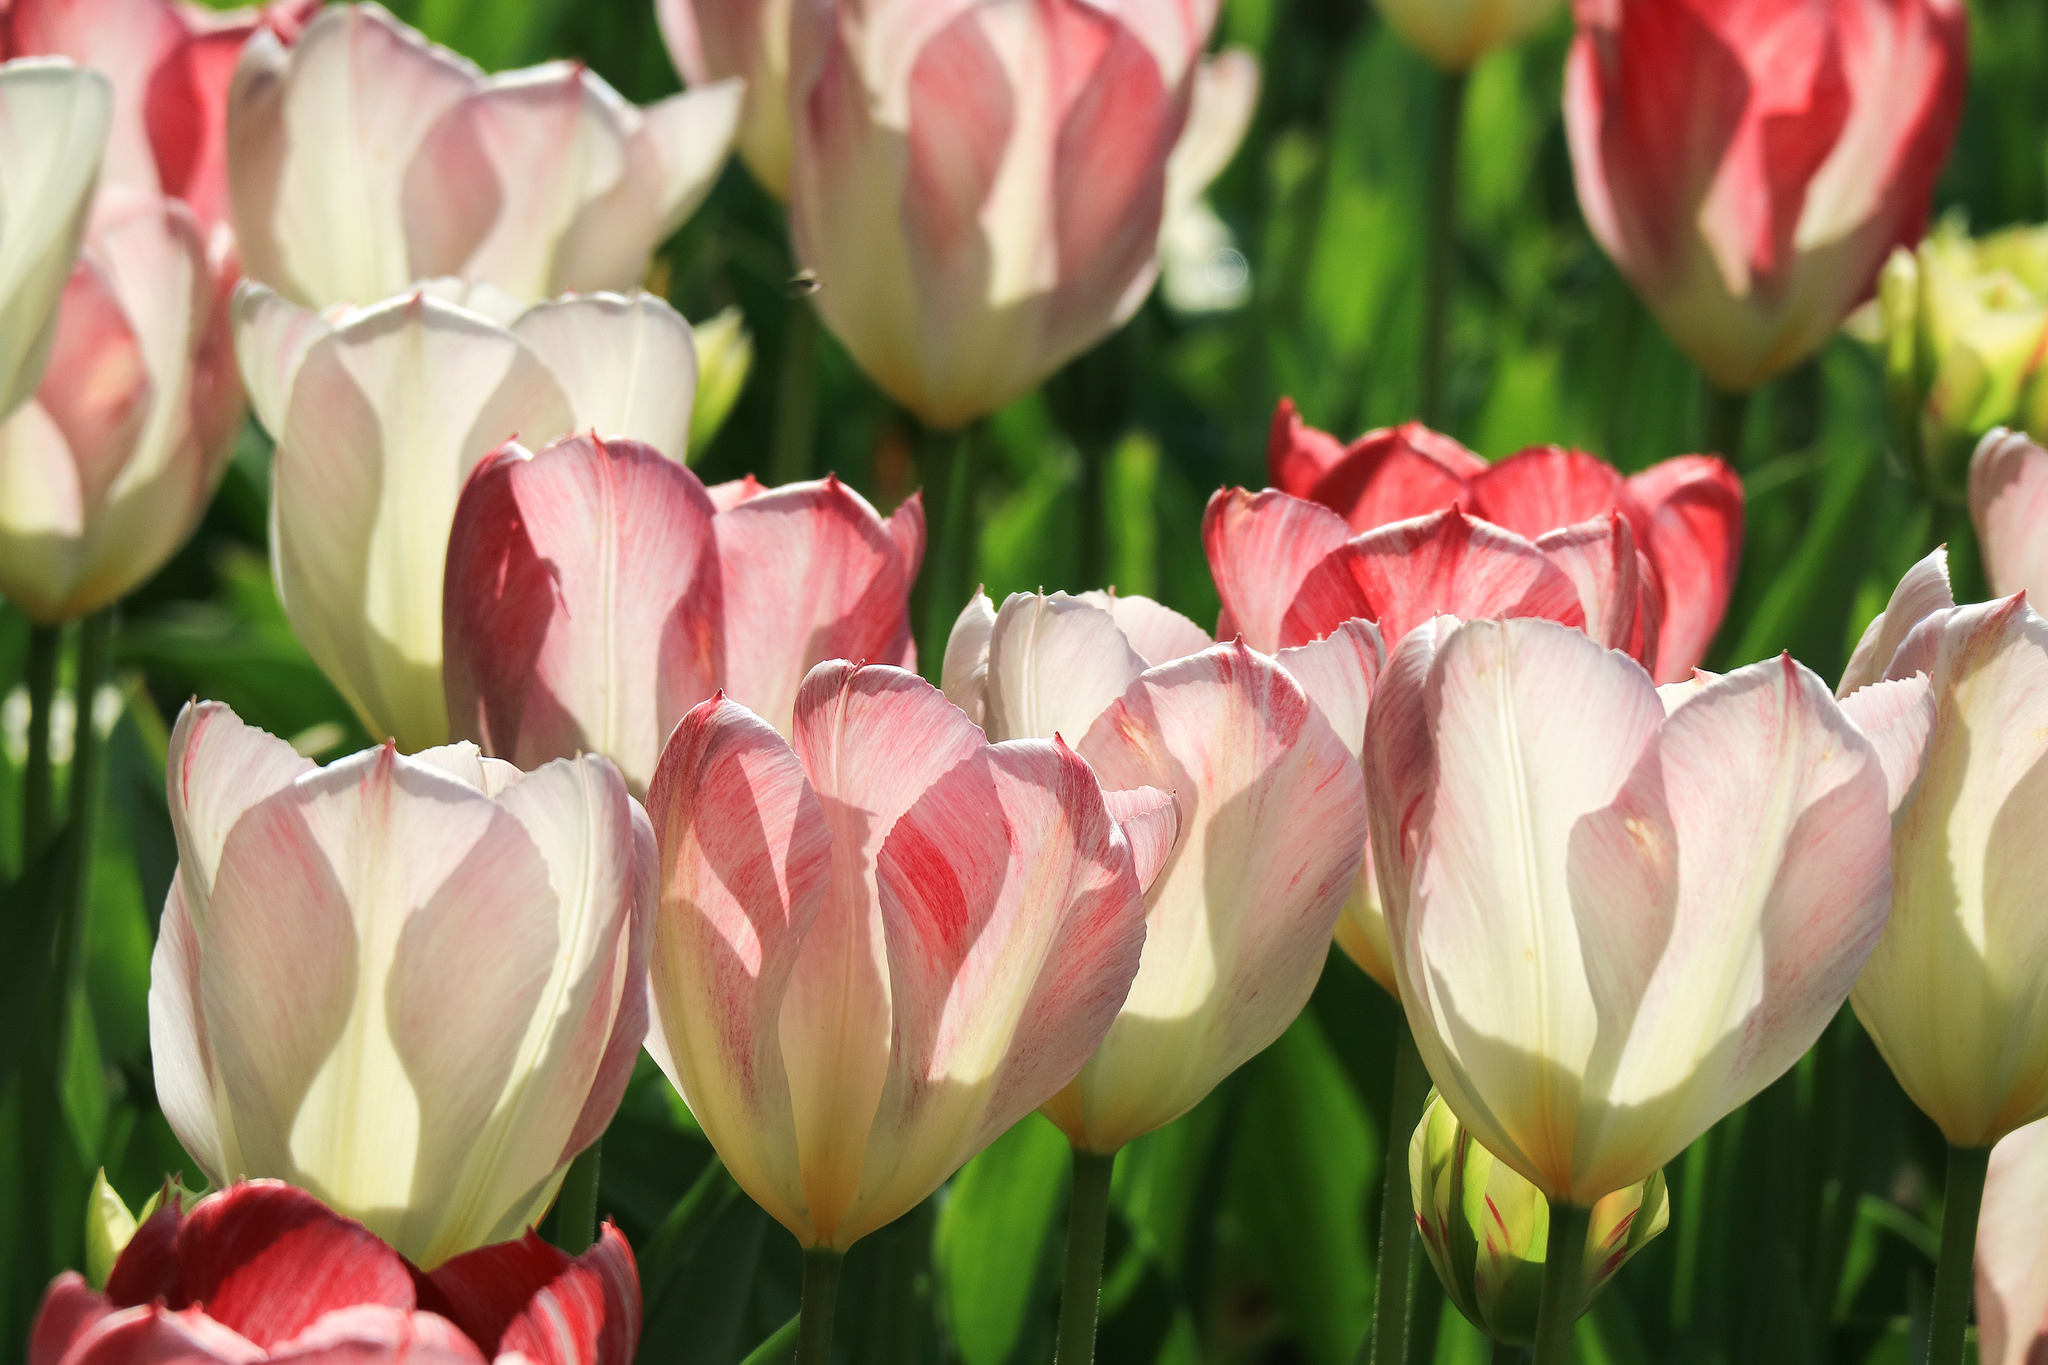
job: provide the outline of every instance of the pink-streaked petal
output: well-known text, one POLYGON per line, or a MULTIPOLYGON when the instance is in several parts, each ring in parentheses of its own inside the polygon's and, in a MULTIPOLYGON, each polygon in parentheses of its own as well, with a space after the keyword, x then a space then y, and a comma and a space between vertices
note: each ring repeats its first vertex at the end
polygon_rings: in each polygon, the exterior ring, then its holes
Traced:
MULTIPOLYGON (((726 694, 787 732, 800 684, 812 667, 825 660, 894 661, 904 657, 910 635, 908 599, 911 582, 899 541, 867 501, 830 475, 824 480, 786 485, 745 500, 720 513, 713 522, 721 565, 724 657, 718 682, 726 694)), ((679 710, 702 698, 675 698, 679 710)))
POLYGON ((2024 434, 2000 428, 1986 434, 1973 455, 1969 472, 1969 506, 1979 539, 1986 578, 1995 597, 2022 591, 2048 601, 2048 451, 2024 434))
POLYGON ((2048 1119, 2022 1127, 1999 1142, 1991 1154, 1975 1248, 1975 1300, 1981 1365, 2035 1365, 2048 1350, 2048 1240, 2040 1235, 2048 1217, 2048 1119))
POLYGON ((1112 590, 1084 592, 1078 596, 1081 600, 1109 612, 1131 646, 1150 667, 1205 650, 1214 643, 1209 634, 1187 617, 1149 597, 1133 594, 1119 594, 1112 590))
POLYGON ((113 1305, 102 1295, 92 1290, 80 1274, 66 1270, 57 1276, 46 1289, 30 1332, 27 1347, 27 1365, 60 1365, 69 1349, 97 1323, 115 1311, 113 1305))
POLYGON ((1370 709, 1361 759, 1367 781, 1370 834, 1381 904, 1392 932, 1398 933, 1405 920, 1413 872, 1432 813, 1437 761, 1428 711, 1428 690, 1439 647, 1461 624, 1456 618, 1442 617, 1415 629, 1397 643, 1381 672, 1370 709))
POLYGON ((1181 813, 1178 801, 1171 793, 1150 787, 1104 791, 1104 799, 1110 814, 1122 830, 1132 850, 1133 865, 1141 892, 1148 892, 1171 854, 1179 836, 1181 813))
POLYGON ((196 1308, 180 1312, 149 1304, 103 1316, 76 1341, 66 1358, 67 1365, 243 1365, 266 1358, 265 1351, 196 1308))
POLYGON ((177 1137, 211 1183, 229 1178, 221 1146, 212 1059, 199 992, 201 975, 199 941, 187 911, 182 871, 168 892, 152 956, 148 1008, 152 1065, 158 1104, 177 1137))
POLYGON ((1639 548, 1655 566, 1663 602, 1655 676, 1662 682, 1681 681, 1703 658, 1725 614, 1741 559, 1745 501, 1741 479, 1726 462, 1706 454, 1670 458, 1629 477, 1626 490, 1642 520, 1635 525, 1639 548))
POLYGON ((1134 650, 1109 612, 1063 593, 1012 595, 997 613, 991 638, 982 725, 992 740, 1085 736, 1090 725, 1146 669, 1146 661, 1134 650))
POLYGON ((277 1347, 267 1359, 283 1365, 481 1365, 486 1358, 475 1343, 450 1321, 432 1312, 410 1312, 382 1306, 364 1305, 330 1312, 293 1339, 277 1347))
POLYGON ((316 768, 313 761, 296 753, 288 743, 242 721, 225 703, 194 701, 182 708, 169 741, 167 755, 167 799, 180 856, 179 880, 184 890, 186 911, 203 927, 210 895, 224 844, 243 813, 316 768))
POLYGON ((519 318, 511 330, 531 347, 565 389, 574 415, 574 429, 607 439, 624 438, 642 442, 679 463, 686 457, 698 362, 689 324, 662 299, 642 291, 626 297, 612 294, 573 296, 539 304, 519 318))
POLYGON ((1623 651, 1655 673, 1663 597, 1652 568, 1637 547, 1629 521, 1619 510, 1611 510, 1586 522, 1543 534, 1536 542, 1537 547, 1572 580, 1580 600, 1588 636, 1610 648, 1623 651))
MULTIPOLYGON (((922 498, 922 490, 911 493, 885 521, 902 557, 906 579, 914 581, 921 568, 927 540, 927 524, 922 498)), ((914 668, 914 661, 899 666, 914 668)))
POLYGON ((1368 532, 1350 541, 1319 563, 1304 579, 1281 625, 1281 642, 1292 646, 1315 640, 1354 616, 1377 622, 1384 639, 1399 641, 1409 630, 1442 613, 1469 618, 1545 617, 1575 627, 1584 625, 1584 615, 1574 581, 1530 542, 1454 509, 1368 532))
POLYGON ((1876 749, 1885 772, 1890 810, 1896 812, 1917 788, 1926 747, 1936 717, 1935 701, 1926 675, 1918 674, 1865 686, 1841 701, 1843 712, 1864 732, 1876 749))
POLYGON ((997 613, 985 593, 978 588, 955 622, 949 635, 942 665, 941 686, 947 697, 977 725, 985 725, 990 651, 997 613))
POLYGON ((1210 569, 1222 602, 1218 638, 1241 635, 1249 646, 1269 653, 1282 645, 1282 625, 1303 582, 1327 556, 1344 545, 1350 534, 1341 517, 1316 504, 1271 489, 1254 495, 1239 488, 1214 493, 1206 508, 1203 524, 1203 539, 1210 569))
POLYGON ((607 1221, 591 1249, 566 1266, 533 1294, 525 1309, 509 1322, 497 1344, 500 1355, 513 1354, 536 1365, 631 1365, 638 1342, 640 1325, 640 1292, 636 1266, 629 1245, 614 1225, 607 1221))
POLYGON ((1081 1075, 1046 1111, 1078 1145, 1106 1152, 1183 1114, 1234 1068, 1270 1043, 1297 1015, 1319 976, 1337 916, 1357 876, 1366 837, 1366 793, 1359 764, 1297 682, 1273 660, 1235 642, 1147 671, 1092 728, 1081 749, 1109 789, 1148 785, 1173 792, 1182 807, 1181 830, 1173 855, 1147 895, 1147 925, 1142 964, 1119 1019, 1081 1075))
POLYGON ((1340 513, 1354 533, 1436 512, 1468 499, 1471 480, 1488 468, 1484 461, 1457 442, 1414 421, 1397 427, 1377 429, 1359 438, 1305 496, 1340 513))
POLYGON ((63 439, 77 484, 77 522, 66 529, 76 536, 98 520, 110 491, 132 457, 156 390, 141 340, 107 269, 89 251, 74 269, 62 297, 53 347, 35 399, 63 439))
POLYGON ((293 381, 309 349, 332 330, 329 320, 319 312, 298 306, 256 280, 245 280, 236 287, 233 305, 233 324, 239 370, 256 416, 274 439, 282 433, 293 381))
POLYGON ((881 852, 877 872, 888 953, 896 1044, 864 1175, 862 1198, 842 1236, 847 1239, 904 1213, 974 1153, 1065 1086, 1094 1051, 1126 998, 1146 938, 1144 901, 1126 842, 1088 765, 1058 740, 995 745, 948 772, 897 822, 881 852))
POLYGON ((744 1190, 795 1232, 807 1226, 789 1083, 785 1077, 779 1019, 796 961, 823 902, 833 842, 822 808, 795 754, 767 722, 733 701, 718 697, 686 714, 668 741, 649 791, 648 808, 661 852, 661 900, 650 963, 651 996, 657 1019, 649 1046, 744 1190))
POLYGON ((722 513, 745 502, 764 495, 771 490, 749 473, 740 478, 709 486, 707 492, 717 510, 722 513))
POLYGON ((96 0, 95 4, 68 0, 17 0, 6 9, 0 50, 8 57, 57 56, 104 74, 112 84, 114 99, 99 183, 154 195, 161 187, 144 114, 158 68, 185 42, 188 26, 171 0, 96 0))
POLYGON ((1611 465, 1585 452, 1553 446, 1526 449, 1486 467, 1471 479, 1468 507, 1473 514, 1533 541, 1550 531, 1599 518, 1626 506, 1629 497, 1624 479, 1611 465))
POLYGON ((1902 577, 1881 614, 1870 622, 1859 640, 1837 688, 1837 697, 1844 697, 1887 676, 1896 653, 1917 625, 1927 617, 1955 606, 1944 545, 1917 562, 1902 577))
POLYGON ((1387 657, 1379 628, 1369 621, 1354 618, 1315 642, 1279 651, 1275 659, 1301 686, 1355 758, 1361 753, 1372 694, 1387 657))

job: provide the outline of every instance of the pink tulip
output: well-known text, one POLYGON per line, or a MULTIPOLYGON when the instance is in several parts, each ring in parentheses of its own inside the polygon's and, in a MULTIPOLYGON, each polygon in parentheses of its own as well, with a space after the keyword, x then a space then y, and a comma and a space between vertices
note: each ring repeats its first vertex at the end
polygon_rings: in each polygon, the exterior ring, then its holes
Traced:
POLYGON ((365 305, 403 292, 417 279, 449 275, 489 283, 523 304, 568 292, 628 291, 640 283, 651 253, 707 194, 732 138, 742 93, 737 82, 725 82, 637 109, 581 64, 561 62, 488 77, 458 55, 430 43, 373 3, 323 7, 291 49, 261 32, 246 46, 229 95, 227 124, 234 220, 250 275, 305 306, 365 305))
POLYGON ((591 1250, 574 1259, 532 1235, 466 1253, 424 1275, 362 1225, 335 1213, 305 1192, 272 1180, 239 1182, 182 1210, 174 1200, 144 1223, 122 1251, 102 1294, 68 1271, 51 1283, 29 1335, 27 1365, 131 1365, 144 1361, 176 1361, 184 1365, 406 1361, 416 1365, 479 1365, 494 1359, 510 1365, 631 1365, 639 1335, 641 1307, 637 1267, 624 1237, 607 1222, 591 1250))
POLYGON ((791 228, 799 257, 818 279, 817 304, 826 322, 876 383, 934 428, 954 429, 1035 387, 1049 373, 1128 319, 1152 287, 1163 218, 1175 204, 1190 203, 1227 159, 1245 121, 1190 112, 1197 96, 1243 105, 1256 86, 1255 69, 1242 55, 1204 66, 1200 57, 1215 16, 1215 0, 1002 0, 801 0, 795 6, 791 64, 794 161, 790 182, 791 228), (1184 137, 1221 145, 1188 147, 1184 137))
POLYGON ((922 509, 916 494, 887 519, 834 477, 767 490, 749 480, 706 490, 693 472, 639 442, 574 436, 533 454, 509 444, 475 469, 454 514, 444 592, 445 685, 452 730, 522 767, 590 750, 618 761, 636 791, 645 790, 666 737, 683 714, 718 690, 789 734, 799 684, 813 665, 832 657, 915 667, 907 604, 925 541, 922 509))
MULTIPOLYGON (((1628 477, 1584 451, 1533 447, 1490 464, 1455 441, 1415 423, 1367 433, 1348 447, 1302 422, 1290 401, 1283 399, 1273 420, 1267 453, 1273 487, 1336 511, 1357 539, 1345 557, 1348 573, 1303 574, 1302 630, 1344 619, 1362 605, 1397 615, 1390 640, 1439 610, 1462 616, 1543 615, 1575 624, 1562 585, 1539 565, 1535 549, 1569 580, 1584 626, 1596 639, 1634 655, 1664 681, 1681 681, 1700 662, 1725 612, 1740 559, 1744 499, 1739 478, 1722 460, 1709 456, 1679 456, 1628 477), (1391 523, 1430 517, 1396 533, 1391 523)), ((1333 524, 1304 511, 1292 511, 1289 546, 1292 556, 1307 556, 1336 538, 1333 524)), ((1234 592, 1274 593, 1256 562, 1228 555, 1234 592)), ((1249 612, 1265 628, 1263 616, 1295 607, 1293 600, 1249 612)), ((1211 560, 1220 588, 1226 576, 1212 541, 1211 560)))
POLYGON ((603 1133, 621 1097, 646 1029, 645 965, 657 886, 653 832, 613 766, 599 756, 549 763, 529 775, 458 744, 403 757, 387 744, 320 769, 216 702, 187 704, 169 743, 169 805, 180 856, 155 952, 149 1001, 158 1101, 185 1148, 215 1184, 244 1176, 282 1177, 365 1224, 414 1263, 431 1269, 476 1247, 518 1236, 545 1212, 571 1159, 603 1133))
POLYGON ((1970 464, 1968 498, 1987 581, 1996 597, 2025 591, 2035 601, 2048 601, 2048 451, 2023 433, 1997 428, 1986 435, 1977 447, 1970 464))
POLYGON ((1364 754, 1378 867, 1402 1001, 1428 1069, 1445 1101, 1480 1142, 1550 1198, 1584 1206, 1645 1178, 1793 1064, 1836 1014, 1885 925, 1890 899, 1890 813, 1909 789, 1932 715, 1925 678, 1889 683, 1839 705, 1816 677, 1786 657, 1660 692, 1637 663, 1551 621, 1443 619, 1412 632, 1393 654, 1373 701, 1364 754))
POLYGON ((792 0, 657 0, 656 12, 667 49, 677 69, 692 87, 740 76, 746 83, 736 148, 758 182, 779 199, 787 196, 792 152, 788 97, 792 0))
POLYGON ((832 661, 813 669, 796 700, 790 741, 736 701, 715 697, 686 714, 666 745, 648 799, 661 850, 663 886, 650 976, 657 1026, 648 1047, 684 1097, 738 1183, 807 1247, 843 1248, 915 1206, 966 1160, 1073 1079, 1125 1003, 1146 937, 1143 884, 1173 836, 1174 798, 1154 789, 1103 792, 1088 766, 1061 742, 1023 741, 994 744, 936 689, 900 669, 832 661))
POLYGON ((1567 67, 1565 115, 1580 204, 1590 229, 1678 345, 1725 391, 1747 392, 1817 349, 1870 290, 1889 251, 1920 239, 1933 186, 1960 118, 1967 72, 1965 11, 1961 0, 1575 0, 1579 30, 1567 67))
POLYGON ((0 53, 6 56, 55 55, 103 72, 113 82, 116 100, 101 176, 102 186, 179 199, 190 208, 207 238, 227 219, 226 102, 229 85, 243 46, 259 30, 288 46, 318 8, 318 0, 278 0, 261 8, 218 11, 173 0, 14 0, 0 15, 0 53))
POLYGON ((2035 1365, 2048 1356, 2048 1239, 2041 1234, 2048 1219, 2048 1119, 2021 1128, 2000 1141, 1991 1154, 1975 1248, 1975 1293, 1980 1365, 2035 1365))

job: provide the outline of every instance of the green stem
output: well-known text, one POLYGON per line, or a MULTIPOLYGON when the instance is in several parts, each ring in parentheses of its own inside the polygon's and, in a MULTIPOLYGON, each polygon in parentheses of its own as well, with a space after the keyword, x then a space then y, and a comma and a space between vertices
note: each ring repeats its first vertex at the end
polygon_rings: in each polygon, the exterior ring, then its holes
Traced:
POLYGON ((84 618, 80 625, 76 670, 74 746, 68 794, 71 839, 67 849, 69 865, 61 887, 64 903, 57 944, 58 958, 53 978, 62 989, 52 1039, 63 1037, 73 1000, 84 988, 90 927, 91 877, 104 788, 103 742, 94 718, 96 696, 106 678, 115 612, 111 606, 84 618))
POLYGON ((738 1187, 715 1152, 689 1189, 678 1199, 639 1255, 645 1305, 643 1319, 652 1319, 656 1308, 676 1284, 709 1229, 739 1195, 738 1187))
POLYGON ((779 485, 812 477, 815 430, 815 363, 817 320, 813 305, 807 293, 791 297, 786 313, 778 383, 776 423, 770 468, 771 483, 779 485))
POLYGON ((26 669, 26 682, 30 705, 26 762, 24 772, 21 865, 25 869, 48 842, 54 830, 54 786, 50 742, 50 725, 61 636, 60 627, 36 625, 30 631, 26 669))
POLYGON ((1073 1182, 1065 1272, 1059 1319, 1055 1365, 1093 1365, 1095 1341, 1113 1169, 1115 1157, 1076 1149, 1073 1155, 1073 1182))
POLYGON ((1491 1340, 1489 1358, 1491 1365, 1520 1365, 1524 1358, 1524 1348, 1514 1344, 1498 1340, 1491 1340))
POLYGON ((1415 1234, 1414 1212, 1407 1157, 1410 1138, 1421 1118, 1430 1082, 1404 1013, 1397 1020, 1393 1079, 1384 1144, 1378 1258, 1375 1279, 1373 1329, 1368 1343, 1372 1365, 1402 1365, 1407 1356, 1408 1314, 1415 1234))
POLYGON ((932 532, 919 585, 924 597, 924 629, 920 643, 920 662, 928 677, 937 678, 952 625, 967 601, 972 567, 971 543, 976 469, 970 455, 970 443, 967 432, 926 430, 919 452, 919 472, 924 491, 926 516, 932 532))
POLYGON ((1958 1365, 1964 1358, 1965 1331, 1973 1298, 1973 1262, 1976 1237, 1991 1147, 1968 1148, 1949 1146, 1941 1237, 1930 1319, 1927 1365, 1958 1365))
POLYGON ((575 1157, 563 1179, 556 1202, 555 1240, 560 1248, 572 1255, 581 1255, 595 1243, 597 1232, 597 1210, 602 1140, 601 1136, 575 1157))
POLYGON ((830 1365, 834 1314, 844 1253, 825 1248, 809 1248, 804 1253, 798 1339, 794 1365, 830 1365))
POLYGON ((1467 77, 1465 72, 1443 72, 1440 78, 1436 129, 1432 155, 1427 224, 1420 416, 1425 425, 1440 427, 1445 417, 1444 378, 1449 307, 1456 248, 1456 186, 1467 77))
POLYGON ((791 1350, 797 1339, 801 1321, 800 1314, 789 1319, 742 1360, 739 1365, 779 1365, 789 1359, 791 1350))
POLYGON ((1731 465, 1740 466, 1751 394, 1730 392, 1722 389, 1708 380, 1703 387, 1703 431, 1705 452, 1722 456, 1731 465))
POLYGON ((1569 1365, 1573 1358, 1575 1326, 1584 1302, 1583 1265, 1592 1210, 1554 1200, 1551 1205, 1542 1294, 1534 1351, 1534 1365, 1569 1365))

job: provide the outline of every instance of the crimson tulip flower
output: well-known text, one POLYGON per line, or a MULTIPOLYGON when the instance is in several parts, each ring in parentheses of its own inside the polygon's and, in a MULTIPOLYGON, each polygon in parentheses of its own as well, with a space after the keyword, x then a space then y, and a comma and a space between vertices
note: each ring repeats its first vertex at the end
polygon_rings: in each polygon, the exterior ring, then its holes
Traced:
POLYGON ((719 691, 789 734, 799 686, 812 666, 835 657, 915 667, 907 600, 925 545, 921 502, 915 494, 888 519, 835 477, 767 489, 749 477, 707 489, 690 470, 638 441, 578 436, 531 453, 513 443, 476 467, 457 505, 448 550, 443 623, 447 708, 454 733, 524 767, 590 750, 618 762, 636 791, 644 791, 664 742, 684 712, 719 691))
POLYGON ((404 1360, 420 1365, 481 1365, 490 1360, 576 1365, 631 1365, 640 1332, 640 1289, 632 1251, 615 1226, 606 1223, 591 1250, 576 1259, 533 1236, 479 1248, 424 1273, 361 1224, 337 1214, 304 1191, 270 1179, 237 1183, 184 1209, 173 1198, 137 1230, 115 1262, 104 1292, 94 1292, 75 1271, 62 1274, 49 1287, 30 1333, 27 1365, 127 1365, 144 1360, 178 1361, 183 1365, 248 1365, 263 1361, 332 1365, 345 1361, 404 1360))
POLYGON ((1565 119, 1581 208, 1594 235, 1682 350, 1724 391, 1747 392, 1818 348, 1870 290, 1890 250, 1919 241, 1936 179, 1960 118, 1967 76, 1966 15, 1962 0, 1575 0, 1578 31, 1566 68, 1565 119))

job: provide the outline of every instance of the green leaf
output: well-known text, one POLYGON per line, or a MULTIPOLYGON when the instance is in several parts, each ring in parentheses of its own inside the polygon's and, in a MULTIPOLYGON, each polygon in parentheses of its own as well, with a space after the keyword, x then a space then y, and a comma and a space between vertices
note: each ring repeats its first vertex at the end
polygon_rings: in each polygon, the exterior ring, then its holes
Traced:
POLYGON ((89 1170, 97 1164, 106 1133, 109 1113, 108 1075, 104 1065, 88 993, 81 991, 74 994, 67 1007, 67 1020, 61 1044, 59 1080, 61 1100, 67 1125, 83 1166, 89 1170))
POLYGON ((967 1164, 954 1179, 937 1223, 933 1252, 946 1314, 956 1346, 966 1365, 1001 1365, 1014 1357, 1029 1309, 1044 1287, 1040 1270, 1071 1180, 1071 1150, 1064 1134, 1042 1117, 1033 1113, 967 1164))

